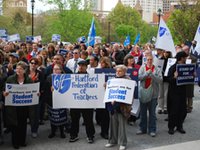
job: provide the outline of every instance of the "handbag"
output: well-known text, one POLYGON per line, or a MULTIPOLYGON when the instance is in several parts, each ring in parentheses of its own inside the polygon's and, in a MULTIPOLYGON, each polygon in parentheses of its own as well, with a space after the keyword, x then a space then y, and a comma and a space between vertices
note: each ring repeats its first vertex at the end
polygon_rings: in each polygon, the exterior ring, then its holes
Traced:
POLYGON ((153 90, 152 83, 148 88, 144 88, 141 86, 140 85, 139 91, 140 95, 139 93, 139 98, 140 102, 145 103, 147 103, 151 101, 153 94, 153 90))

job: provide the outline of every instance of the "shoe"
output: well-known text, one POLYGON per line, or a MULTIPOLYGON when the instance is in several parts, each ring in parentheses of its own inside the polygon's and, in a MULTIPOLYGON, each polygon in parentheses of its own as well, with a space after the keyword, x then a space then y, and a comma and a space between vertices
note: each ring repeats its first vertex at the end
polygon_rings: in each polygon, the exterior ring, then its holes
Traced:
POLYGON ((63 133, 61 133, 60 137, 64 139, 65 137, 66 139, 66 135, 63 133))
POLYGON ((185 134, 187 132, 182 128, 177 128, 177 131, 181 133, 181 134, 185 134))
POLYGON ((139 130, 135 133, 138 135, 145 134, 147 132, 144 132, 140 130, 139 130))
POLYGON ((32 134, 32 138, 37 138, 38 135, 36 135, 38 134, 33 132, 32 134))
POLYGON ((168 111, 166 110, 165 109, 163 113, 165 114, 168 114, 168 111))
POLYGON ((119 150, 125 150, 127 148, 124 146, 120 145, 119 150))
POLYGON ((191 113, 193 111, 191 109, 187 109, 187 113, 191 113))
POLYGON ((88 137, 87 139, 88 143, 92 144, 93 142, 94 144, 94 138, 92 137, 88 137))
POLYGON ((114 146, 116 144, 113 144, 109 143, 104 146, 107 148, 109 148, 114 146))
POLYGON ((128 123, 129 125, 134 126, 135 124, 135 122, 133 121, 129 121, 128 123))
POLYGON ((108 134, 104 134, 102 133, 100 134, 102 138, 107 139, 108 139, 108 134))
POLYGON ((156 133, 155 132, 151 132, 150 135, 151 137, 155 137, 156 135, 156 133))
POLYGON ((20 144, 21 147, 26 147, 27 145, 25 142, 24 144, 20 144))
POLYGON ((162 110, 158 110, 158 114, 162 114, 162 110))
POLYGON ((14 150, 15 149, 19 149, 19 145, 13 145, 14 150))
POLYGON ((7 134, 11 132, 12 131, 8 128, 7 127, 4 131, 5 134, 7 134))
POLYGON ((50 133, 52 134, 49 134, 48 138, 50 138, 50 139, 54 137, 55 137, 55 133, 50 133))
POLYGON ((40 125, 44 125, 44 121, 40 121, 39 124, 40 125))
POLYGON ((69 143, 70 142, 74 142, 78 140, 79 139, 78 136, 74 137, 75 136, 70 137, 69 143))
POLYGON ((169 129, 168 133, 171 135, 175 134, 174 133, 174 129, 169 129))

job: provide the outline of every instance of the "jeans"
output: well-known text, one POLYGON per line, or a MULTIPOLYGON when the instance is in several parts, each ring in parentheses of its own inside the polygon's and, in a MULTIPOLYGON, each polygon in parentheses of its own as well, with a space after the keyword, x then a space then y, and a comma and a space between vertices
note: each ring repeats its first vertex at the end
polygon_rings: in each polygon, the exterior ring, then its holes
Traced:
POLYGON ((141 131, 145 133, 147 132, 147 109, 149 112, 148 129, 149 134, 150 133, 152 132, 156 133, 156 110, 157 102, 157 98, 153 98, 152 100, 151 98, 151 101, 147 103, 141 103, 140 101, 140 122, 139 126, 141 131))

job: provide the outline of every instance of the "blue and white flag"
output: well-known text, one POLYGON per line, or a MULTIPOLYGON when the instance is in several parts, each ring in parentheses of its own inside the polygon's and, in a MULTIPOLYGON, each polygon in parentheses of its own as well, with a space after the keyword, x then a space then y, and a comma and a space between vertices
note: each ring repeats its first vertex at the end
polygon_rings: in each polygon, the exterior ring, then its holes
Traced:
POLYGON ((131 41, 130 40, 130 35, 126 36, 126 38, 124 42, 124 46, 128 46, 129 45, 131 41))
POLYGON ((94 46, 95 42, 96 30, 94 21, 94 17, 93 17, 90 29, 88 36, 88 38, 87 45, 90 46, 94 46))
POLYGON ((20 35, 18 34, 12 34, 14 35, 9 35, 8 37, 8 41, 11 42, 20 41, 20 35))
POLYGON ((136 45, 140 40, 140 32, 136 37, 135 42, 134 40, 134 45, 136 45))
POLYGON ((52 41, 55 42, 61 41, 61 35, 57 34, 53 34, 52 37, 52 41))
POLYGON ((197 52, 200 56, 200 22, 196 32, 194 39, 197 43, 195 48, 195 52, 196 50, 197 52))
POLYGON ((177 55, 176 54, 175 48, 172 36, 169 29, 162 18, 163 17, 161 17, 158 31, 156 44, 154 45, 156 45, 156 49, 161 49, 169 51, 171 51, 173 56, 177 55))

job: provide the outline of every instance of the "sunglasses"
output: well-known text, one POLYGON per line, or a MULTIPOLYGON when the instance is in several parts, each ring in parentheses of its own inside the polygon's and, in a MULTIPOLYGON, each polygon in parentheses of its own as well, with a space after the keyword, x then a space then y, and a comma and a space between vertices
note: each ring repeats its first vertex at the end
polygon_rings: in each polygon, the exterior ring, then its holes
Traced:
POLYGON ((29 62, 33 65, 33 64, 36 65, 38 64, 34 62, 33 62, 29 62))

